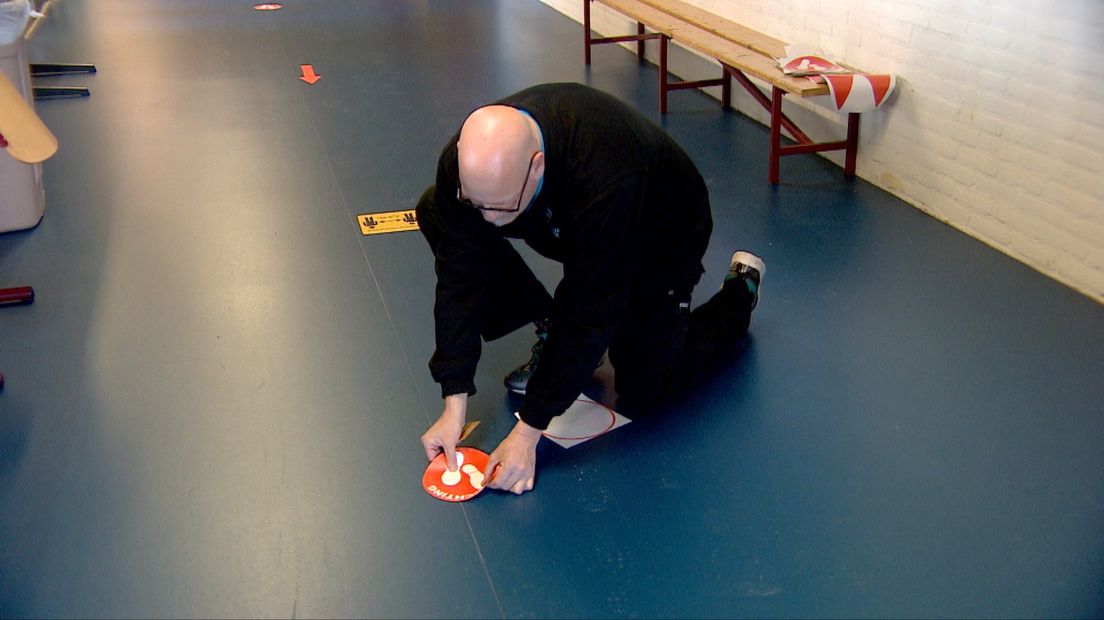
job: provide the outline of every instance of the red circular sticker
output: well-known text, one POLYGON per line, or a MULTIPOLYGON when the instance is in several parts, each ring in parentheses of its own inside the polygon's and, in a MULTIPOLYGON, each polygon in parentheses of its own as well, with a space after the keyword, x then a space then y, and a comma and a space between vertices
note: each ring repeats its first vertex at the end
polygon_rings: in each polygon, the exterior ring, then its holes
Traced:
POLYGON ((463 502, 475 497, 483 490, 484 478, 483 472, 489 460, 489 455, 477 449, 468 447, 459 447, 456 451, 458 470, 449 473, 444 453, 438 454, 429 464, 423 476, 422 484, 426 492, 437 499, 450 502, 463 502))
MULTIPOLYGON (((576 403, 592 406, 579 409, 571 413, 569 424, 570 433, 559 431, 565 435, 550 434, 551 427, 542 434, 546 437, 566 441, 585 441, 599 436, 611 430, 616 424, 616 416, 613 410, 603 404, 587 399, 577 399, 576 403)), ((561 417, 568 418, 568 412, 561 417)))
POLYGON ((253 6, 254 9, 260 11, 272 11, 281 9, 283 6, 281 3, 260 3, 253 6))

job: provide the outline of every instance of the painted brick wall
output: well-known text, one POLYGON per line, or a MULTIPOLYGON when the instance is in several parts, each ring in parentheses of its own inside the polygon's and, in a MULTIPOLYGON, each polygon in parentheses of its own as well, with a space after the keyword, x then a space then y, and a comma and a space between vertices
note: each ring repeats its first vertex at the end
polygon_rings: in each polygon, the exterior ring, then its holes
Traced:
MULTIPOLYGON (((784 41, 808 43, 833 58, 872 72, 892 72, 898 77, 897 92, 880 110, 863 115, 858 175, 934 216, 1104 303, 1104 0, 686 0, 784 41)), ((787 105, 787 113, 816 140, 841 138, 843 116, 815 99, 787 105)), ((687 51, 671 52, 671 70, 679 76, 713 77, 715 63, 687 51)), ((596 3, 591 10, 594 28, 603 35, 630 33, 632 24, 596 3)), ((765 124, 767 114, 735 85, 734 107, 765 124)), ((541 0, 581 23, 582 0, 541 0)), ((824 155, 842 165, 841 153, 824 155)), ((582 62, 580 30, 578 62, 582 62)))

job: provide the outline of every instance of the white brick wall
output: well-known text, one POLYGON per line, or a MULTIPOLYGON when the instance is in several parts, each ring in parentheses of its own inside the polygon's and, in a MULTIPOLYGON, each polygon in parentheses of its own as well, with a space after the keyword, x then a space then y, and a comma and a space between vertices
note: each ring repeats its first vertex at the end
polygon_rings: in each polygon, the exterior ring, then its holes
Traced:
MULTIPOLYGON (((873 72, 893 72, 898 78, 897 92, 880 110, 863 115, 857 174, 934 216, 1104 303, 1104 0, 686 0, 694 4, 783 40, 811 44, 831 57, 873 72)), ((788 103, 788 113, 816 140, 841 138, 842 116, 816 100, 788 103)), ((712 61, 687 52, 671 52, 671 71, 680 76, 713 77, 712 61)), ((591 11, 595 29, 602 34, 629 33, 633 26, 622 17, 595 3, 591 11)), ((734 86, 734 107, 765 124, 767 114, 739 88, 734 86)), ((580 22, 582 18, 582 0, 541 0, 580 22)), ((824 155, 841 165, 841 152, 824 155)))

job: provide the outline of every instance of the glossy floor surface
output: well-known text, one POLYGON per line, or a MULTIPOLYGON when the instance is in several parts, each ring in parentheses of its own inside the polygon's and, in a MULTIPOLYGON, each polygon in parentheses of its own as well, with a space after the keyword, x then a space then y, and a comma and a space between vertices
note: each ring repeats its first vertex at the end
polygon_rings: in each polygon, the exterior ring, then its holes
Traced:
MULTIPOLYGON (((0 287, 30 283, 39 295, 34 305, 0 309, 0 368, 8 382, 0 397, 0 617, 977 617, 1100 616, 1104 605, 1104 307, 862 182, 845 183, 839 168, 815 156, 786 158, 778 188, 766 184, 767 129, 697 93, 675 93, 663 125, 690 153, 709 182, 717 222, 701 290, 720 282, 731 250, 744 247, 764 256, 768 270, 749 336, 732 365, 658 421, 637 422, 570 450, 542 442, 536 490, 520 497, 489 492, 462 506, 433 500, 419 486, 425 460, 417 438, 439 411, 439 393, 425 366, 432 349, 433 262, 419 233, 361 236, 357 214, 410 208, 433 177, 436 155, 470 108, 536 82, 580 81, 613 93, 657 119, 655 69, 615 46, 598 47, 591 70, 582 65, 581 26, 534 0, 289 2, 270 14, 227 0, 57 1, 31 42, 32 61, 96 63, 98 74, 47 79, 46 83, 89 86, 91 98, 40 102, 37 110, 59 138, 62 150, 46 164, 47 214, 37 229, 0 235, 0 287), (298 79, 301 64, 311 64, 322 79, 312 86, 298 79)), ((468 443, 490 451, 507 431, 517 404, 500 388, 502 375, 526 357, 532 334, 525 330, 485 346, 470 414, 483 422, 468 443)), ((528 253, 542 279, 554 286, 558 268, 528 253)))

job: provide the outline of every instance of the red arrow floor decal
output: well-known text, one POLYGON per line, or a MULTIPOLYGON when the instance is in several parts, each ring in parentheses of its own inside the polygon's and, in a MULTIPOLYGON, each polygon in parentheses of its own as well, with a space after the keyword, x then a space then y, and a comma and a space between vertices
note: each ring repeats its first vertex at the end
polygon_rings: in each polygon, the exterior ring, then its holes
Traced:
POLYGON ((311 85, 312 85, 321 79, 321 76, 315 74, 313 66, 310 64, 304 64, 300 66, 301 68, 302 74, 299 79, 311 85))

